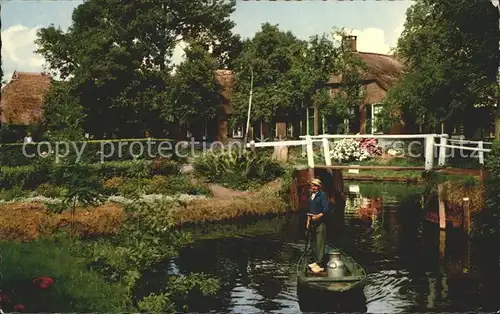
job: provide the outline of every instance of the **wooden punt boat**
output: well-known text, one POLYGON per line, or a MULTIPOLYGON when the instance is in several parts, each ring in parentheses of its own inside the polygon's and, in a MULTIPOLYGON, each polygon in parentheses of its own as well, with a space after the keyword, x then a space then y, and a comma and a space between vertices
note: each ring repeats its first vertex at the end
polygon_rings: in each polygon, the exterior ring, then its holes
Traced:
MULTIPOLYGON (((337 278, 328 277, 326 271, 319 273, 315 273, 311 272, 308 266, 309 260, 306 253, 301 258, 297 266, 297 291, 299 303, 301 311, 314 312, 342 311, 347 312, 366 312, 366 299, 363 290, 367 280, 366 273, 362 266, 351 257, 342 252, 341 258, 346 268, 346 276, 337 278)), ((328 246, 326 246, 327 252, 338 249, 328 246)))

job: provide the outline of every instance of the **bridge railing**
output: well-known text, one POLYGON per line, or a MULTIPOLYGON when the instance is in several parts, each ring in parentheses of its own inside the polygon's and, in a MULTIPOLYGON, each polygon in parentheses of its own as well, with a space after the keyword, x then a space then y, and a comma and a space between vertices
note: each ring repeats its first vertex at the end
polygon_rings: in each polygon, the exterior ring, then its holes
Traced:
MULTIPOLYGON (((408 134, 386 135, 360 134, 355 135, 339 134, 321 134, 323 135, 312 136, 308 135, 300 136, 301 140, 297 140, 270 142, 258 142, 252 141, 246 145, 250 148, 261 147, 290 146, 306 146, 308 165, 311 169, 315 166, 313 146, 314 142, 321 142, 322 144, 325 163, 328 167, 332 165, 331 161, 329 139, 360 138, 391 139, 397 140, 418 139, 423 139, 424 141, 425 170, 432 170, 434 166, 435 149, 437 148, 438 162, 438 167, 445 167, 447 159, 447 149, 457 149, 478 152, 479 163, 484 166, 484 153, 491 152, 491 149, 485 148, 484 145, 491 145, 493 142, 467 140, 463 139, 449 139, 448 134, 408 134), (476 147, 471 147, 463 146, 463 144, 476 144, 476 147), (461 145, 453 145, 453 143, 458 143, 461 145), (439 139, 439 143, 435 142, 439 139)), ((359 166, 349 166, 349 168, 357 169, 362 168, 359 166)))
MULTIPOLYGON (((436 145, 435 141, 438 137, 441 141, 439 145, 446 145, 446 141, 442 140, 448 138, 448 134, 408 134, 386 135, 360 134, 355 135, 341 134, 321 134, 323 135, 311 136, 310 135, 300 136, 301 140, 284 141, 270 142, 258 142, 252 141, 245 146, 250 148, 263 147, 288 146, 306 146, 306 148, 309 168, 314 168, 315 164, 314 159, 313 142, 322 142, 325 163, 328 167, 332 165, 331 160, 329 140, 332 139, 359 138, 393 139, 395 140, 408 139, 424 139, 425 170, 432 170, 434 167, 434 149, 436 145)), ((440 147, 439 152, 439 156, 446 154, 446 147, 440 147)), ((349 168, 358 169, 361 167, 359 166, 350 166, 349 168)), ((442 160, 441 156, 438 160, 442 160)))
MULTIPOLYGON (((435 144, 435 146, 445 150, 447 149, 445 148, 458 149, 461 151, 466 150, 476 152, 478 152, 477 156, 481 165, 484 165, 484 153, 491 152, 491 149, 484 148, 484 145, 492 145, 492 142, 483 141, 479 141, 465 140, 464 138, 456 139, 451 139, 443 138, 439 144, 435 144), (476 144, 476 147, 465 147, 461 144, 476 144), (457 143, 461 145, 450 145, 446 142, 457 143)), ((439 165, 443 167, 446 163, 447 154, 445 153, 439 155, 439 165)), ((471 155, 468 157, 476 157, 471 155)))

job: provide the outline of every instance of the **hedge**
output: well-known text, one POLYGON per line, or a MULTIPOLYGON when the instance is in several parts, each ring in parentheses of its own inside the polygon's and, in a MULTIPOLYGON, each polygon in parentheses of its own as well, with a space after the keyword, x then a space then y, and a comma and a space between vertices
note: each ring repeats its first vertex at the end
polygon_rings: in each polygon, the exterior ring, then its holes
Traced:
MULTIPOLYGON (((103 180, 113 177, 151 177, 155 175, 165 175, 179 174, 181 170, 179 165, 174 161, 166 159, 151 161, 135 160, 137 161, 115 161, 111 162, 87 164, 90 168, 96 171, 103 180)), ((17 186, 20 186, 25 189, 33 189, 43 183, 48 183, 59 184, 59 182, 51 182, 50 175, 62 170, 58 164, 47 161, 40 161, 32 164, 12 167, 6 166, 0 167, 0 189, 10 189, 17 186)), ((51 176, 56 178, 59 176, 51 176)))

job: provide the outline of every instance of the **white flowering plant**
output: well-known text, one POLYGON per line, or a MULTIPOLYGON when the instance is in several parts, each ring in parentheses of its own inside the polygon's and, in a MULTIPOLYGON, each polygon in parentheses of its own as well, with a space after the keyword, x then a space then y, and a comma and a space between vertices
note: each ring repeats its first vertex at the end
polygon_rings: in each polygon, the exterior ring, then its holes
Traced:
POLYGON ((341 140, 334 142, 331 151, 331 158, 339 162, 362 161, 370 159, 372 157, 369 151, 361 146, 361 142, 354 139, 341 139, 341 140))

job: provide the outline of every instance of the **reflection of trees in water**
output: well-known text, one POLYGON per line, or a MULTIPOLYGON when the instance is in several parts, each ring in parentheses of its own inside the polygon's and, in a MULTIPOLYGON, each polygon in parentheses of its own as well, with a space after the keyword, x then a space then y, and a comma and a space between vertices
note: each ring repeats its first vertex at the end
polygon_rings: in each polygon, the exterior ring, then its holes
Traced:
MULTIPOLYGON (((447 232, 445 254, 444 259, 440 259, 439 242, 439 227, 422 221, 421 196, 407 194, 398 198, 398 202, 388 202, 383 198, 382 211, 367 222, 352 215, 346 215, 346 226, 340 235, 329 239, 359 261, 367 269, 371 281, 365 291, 368 302, 368 311, 378 312, 427 311, 429 306, 442 311, 465 311, 483 305, 485 310, 498 309, 500 290, 498 286, 500 282, 498 260, 494 263, 490 253, 498 243, 494 242, 474 252, 474 245, 467 255, 467 245, 451 232, 447 232), (471 256, 470 270, 477 268, 481 270, 473 276, 459 271, 467 261, 464 256, 471 256)), ((303 217, 291 216, 250 222, 246 220, 239 223, 205 225, 198 229, 195 237, 201 236, 212 240, 197 241, 191 248, 185 248, 176 263, 182 273, 203 271, 221 279, 222 290, 218 297, 197 303, 198 307, 190 307, 191 311, 207 311, 214 310, 226 312, 236 311, 263 312, 282 310, 296 311, 295 263, 302 252, 285 243, 295 243, 304 236, 297 230, 304 225, 303 217)))
POLYGON ((298 226, 298 221, 300 218, 298 215, 293 214, 285 216, 279 216, 271 218, 241 219, 239 221, 211 223, 185 228, 186 231, 191 232, 195 240, 204 240, 224 238, 231 238, 252 237, 266 235, 272 235, 273 238, 280 237, 278 238, 288 239, 292 238, 296 235, 298 226))
MULTIPOLYGON (((286 299, 282 294, 288 294, 288 290, 296 284, 290 279, 294 274, 296 261, 301 253, 285 244, 289 238, 294 238, 297 231, 297 217, 277 217, 272 219, 258 221, 248 224, 219 225, 220 230, 216 230, 216 225, 205 226, 203 231, 198 230, 194 237, 206 237, 212 240, 197 241, 189 248, 185 248, 175 262, 182 273, 199 272, 207 273, 219 278, 221 282, 221 291, 215 300, 203 300, 204 306, 200 308, 197 300, 196 311, 209 311, 215 309, 225 311, 231 311, 231 307, 239 305, 238 299, 244 298, 245 302, 253 304, 255 308, 266 311, 275 310, 285 307, 286 299), (226 237, 222 238, 224 232, 226 237)), ((191 306, 190 311, 196 310, 191 306)))

